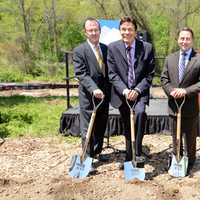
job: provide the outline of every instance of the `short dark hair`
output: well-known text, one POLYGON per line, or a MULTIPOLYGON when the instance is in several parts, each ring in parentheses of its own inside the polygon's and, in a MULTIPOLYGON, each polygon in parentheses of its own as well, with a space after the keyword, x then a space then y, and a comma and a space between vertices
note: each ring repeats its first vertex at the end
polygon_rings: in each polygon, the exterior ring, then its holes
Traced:
POLYGON ((136 20, 132 18, 129 16, 124 16, 126 17, 122 17, 120 20, 119 27, 119 29, 121 25, 126 22, 129 22, 133 24, 135 28, 136 31, 137 29, 137 25, 136 20))
POLYGON ((194 38, 194 34, 192 29, 188 27, 185 27, 181 28, 178 32, 178 38, 180 33, 180 32, 185 31, 187 31, 191 33, 192 37, 193 38, 194 38))
POLYGON ((101 30, 101 27, 99 22, 96 18, 92 17, 87 17, 84 22, 83 27, 85 30, 85 25, 87 21, 93 21, 97 22, 98 26, 99 26, 99 30, 101 30))

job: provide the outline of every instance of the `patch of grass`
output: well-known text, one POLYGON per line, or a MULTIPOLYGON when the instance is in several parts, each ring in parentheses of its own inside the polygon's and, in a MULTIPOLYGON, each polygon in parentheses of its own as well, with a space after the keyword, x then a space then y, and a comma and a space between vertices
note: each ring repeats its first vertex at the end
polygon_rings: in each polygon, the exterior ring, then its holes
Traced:
MULTIPOLYGON (((52 136, 58 134, 60 118, 62 113, 66 107, 66 101, 65 97, 41 97, 39 98, 23 96, 13 96, 9 97, 0 97, 0 137, 5 137, 34 136, 40 136, 38 137, 47 136, 52 136)), ((78 101, 76 97, 71 99, 72 106, 73 105, 77 104, 78 101)))

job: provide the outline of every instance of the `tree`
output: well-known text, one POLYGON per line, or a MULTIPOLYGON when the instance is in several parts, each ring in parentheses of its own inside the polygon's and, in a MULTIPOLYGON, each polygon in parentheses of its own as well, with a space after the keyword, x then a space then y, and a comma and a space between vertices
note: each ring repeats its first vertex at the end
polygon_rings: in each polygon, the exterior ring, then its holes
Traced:
POLYGON ((49 38, 50 50, 52 55, 56 55, 57 59, 59 56, 59 49, 58 40, 57 27, 56 10, 56 0, 51 0, 51 2, 49 6, 46 0, 43 0, 44 6, 44 18, 46 23, 48 27, 48 34, 49 38))
POLYGON ((175 51, 177 48, 177 41, 176 43, 177 34, 178 30, 182 27, 187 26, 191 26, 191 18, 193 18, 193 20, 198 20, 198 15, 196 18, 195 16, 200 10, 200 2, 197 0, 190 1, 188 0, 174 0, 168 1, 163 0, 158 6, 156 10, 158 10, 162 11, 163 14, 162 15, 167 17, 168 18, 169 28, 169 37, 168 35, 169 41, 168 50, 167 52, 169 53, 175 51))
POLYGON ((34 56, 33 52, 31 48, 32 44, 32 40, 31 25, 31 18, 32 12, 31 14, 32 9, 32 5, 33 1, 30 2, 30 6, 27 6, 27 8, 25 8, 25 1, 23 0, 18 0, 19 13, 22 19, 23 26, 24 30, 24 37, 23 37, 19 40, 23 51, 24 59, 23 57, 24 65, 26 73, 30 73, 31 74, 33 73, 34 63, 34 56))
POLYGON ((18 1, 19 3, 19 9, 21 16, 23 20, 24 29, 25 37, 25 50, 26 52, 30 52, 30 47, 32 38, 30 28, 30 12, 31 8, 30 7, 26 10, 28 11, 26 12, 25 7, 24 3, 25 4, 24 0, 20 0, 18 1))

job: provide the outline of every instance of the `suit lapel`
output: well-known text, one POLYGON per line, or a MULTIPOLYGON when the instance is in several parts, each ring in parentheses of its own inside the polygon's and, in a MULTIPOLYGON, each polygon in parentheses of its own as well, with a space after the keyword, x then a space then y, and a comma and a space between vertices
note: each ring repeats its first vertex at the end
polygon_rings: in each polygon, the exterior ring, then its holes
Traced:
POLYGON ((138 66, 138 62, 144 55, 144 49, 142 43, 141 41, 140 43, 140 41, 136 39, 135 42, 136 42, 135 45, 135 65, 134 65, 136 69, 138 66))
MULTIPOLYGON (((92 64, 91 67, 95 68, 93 67, 95 66, 97 67, 95 67, 98 72, 101 73, 103 72, 101 70, 95 54, 94 53, 91 47, 88 42, 85 42, 85 52, 87 56, 92 64)), ((103 51, 101 45, 100 47, 102 51, 103 56, 103 60, 105 58, 104 55, 105 52, 103 51)))
POLYGON ((101 50, 103 58, 103 62, 105 63, 106 62, 106 58, 107 54, 105 49, 103 45, 100 43, 99 43, 101 50))
POLYGON ((121 40, 118 45, 118 50, 119 50, 127 65, 128 68, 128 62, 127 58, 125 45, 123 41, 121 40))
POLYGON ((179 51, 177 51, 174 56, 172 62, 173 63, 175 67, 171 68, 173 69, 172 74, 173 77, 172 78, 175 82, 176 85, 179 85, 179 53, 180 55, 179 51))
POLYGON ((98 64, 97 59, 96 61, 96 57, 92 49, 88 43, 89 42, 85 42, 85 46, 86 54, 95 65, 98 64))
POLYGON ((192 69, 196 60, 195 58, 196 52, 192 49, 191 55, 190 56, 189 61, 185 69, 185 70, 182 81, 180 83, 186 78, 184 77, 188 77, 187 76, 192 69))
POLYGON ((196 53, 194 52, 196 51, 192 50, 189 60, 189 61, 185 69, 184 77, 182 78, 184 78, 187 73, 192 69, 192 65, 193 65, 195 61, 194 57, 196 53))
POLYGON ((86 46, 85 51, 86 49, 86 54, 89 59, 92 64, 91 66, 94 67, 95 66, 99 66, 95 68, 97 69, 96 70, 101 73, 102 73, 98 62, 96 57, 91 47, 87 41, 85 44, 86 46))

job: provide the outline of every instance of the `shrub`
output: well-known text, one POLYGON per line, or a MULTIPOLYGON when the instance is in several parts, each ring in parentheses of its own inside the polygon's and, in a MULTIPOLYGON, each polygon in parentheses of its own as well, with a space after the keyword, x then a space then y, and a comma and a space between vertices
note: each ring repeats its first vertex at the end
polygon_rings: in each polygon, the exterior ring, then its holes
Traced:
POLYGON ((18 135, 22 135, 22 130, 28 126, 26 125, 31 125, 36 117, 35 113, 32 113, 24 110, 24 111, 17 109, 11 109, 9 110, 5 110, 0 112, 0 136, 2 137, 6 137, 12 133, 14 133, 18 135))
POLYGON ((10 116, 8 112, 6 112, 0 111, 0 124, 9 122, 10 120, 10 116))
POLYGON ((0 122, 0 137, 3 138, 4 138, 10 135, 9 132, 8 127, 7 129, 7 124, 6 123, 2 123, 2 125, 0 122))
POLYGON ((5 69, 7 70, 0 69, 0 82, 23 82, 24 78, 23 72, 22 74, 19 70, 13 70, 9 68, 5 69))

